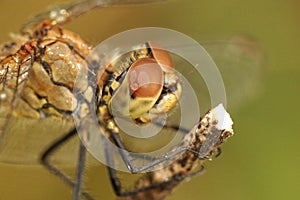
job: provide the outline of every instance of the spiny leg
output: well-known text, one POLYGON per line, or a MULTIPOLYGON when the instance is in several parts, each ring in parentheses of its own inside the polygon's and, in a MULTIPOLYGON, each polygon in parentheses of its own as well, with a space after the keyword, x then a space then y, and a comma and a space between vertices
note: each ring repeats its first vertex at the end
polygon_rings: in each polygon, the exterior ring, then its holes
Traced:
POLYGON ((105 157, 107 163, 107 167, 111 183, 112 187, 114 191, 117 196, 120 196, 121 188, 122 188, 121 183, 118 177, 117 176, 116 170, 114 168, 114 160, 112 153, 111 155, 111 150, 109 146, 104 137, 105 136, 101 136, 102 138, 102 145, 104 149, 105 157))
POLYGON ((219 147, 218 147, 216 152, 215 157, 219 157, 222 153, 222 149, 219 147))
MULTIPOLYGON (((157 122, 153 122, 153 124, 164 129, 164 130, 168 130, 168 129, 172 130, 177 131, 184 135, 189 133, 190 131, 189 129, 182 127, 181 127, 177 125, 162 125, 162 124, 157 122)), ((132 154, 130 155, 134 158, 138 158, 143 159, 148 161, 152 161, 154 158, 155 157, 144 154, 132 154)))
MULTIPOLYGON (((145 154, 132 154, 126 150, 126 148, 118 133, 112 130, 106 129, 106 130, 110 132, 110 134, 111 138, 116 145, 119 149, 119 152, 128 170, 132 173, 138 173, 146 171, 165 161, 166 161, 186 151, 193 151, 188 148, 178 148, 177 150, 159 157, 155 157, 149 156, 145 154), (145 159, 151 161, 151 162, 144 166, 140 167, 139 168, 135 166, 131 159, 132 158, 140 158, 145 159)), ((165 129, 171 129, 182 132, 184 134, 190 133, 188 129, 173 125, 166 125, 162 127, 165 129)), ((163 126, 159 123, 155 123, 155 125, 159 126, 163 126)), ((197 152, 193 152, 196 153, 197 155, 197 152)))
MULTIPOLYGON (((139 193, 158 188, 162 188, 166 187, 170 184, 173 184, 182 181, 185 177, 189 176, 175 175, 168 180, 141 188, 137 188, 129 191, 125 191, 122 189, 122 185, 120 180, 118 177, 117 172, 114 168, 114 155, 110 152, 112 152, 108 145, 107 144, 107 140, 104 139, 106 138, 102 138, 103 144, 102 144, 105 151, 105 155, 107 164, 108 165, 107 167, 111 183, 112 186, 114 191, 117 196, 130 196, 135 195, 139 193)), ((169 159, 169 157, 163 157, 157 162, 159 163, 164 161, 165 160, 169 159)), ((179 154, 181 152, 175 152, 175 154, 179 154)), ((153 163, 153 166, 157 165, 157 163, 153 163)))
POLYGON ((103 143, 103 147, 105 151, 105 155, 107 164, 107 168, 109 175, 111 184, 115 194, 118 196, 127 196, 134 195, 142 191, 139 190, 141 189, 129 191, 123 191, 121 182, 119 178, 118 177, 117 172, 114 168, 114 155, 110 152, 112 152, 109 147, 109 146, 105 140, 105 138, 102 138, 103 143))
POLYGON ((131 160, 132 154, 126 150, 124 145, 118 133, 111 131, 111 137, 113 140, 113 141, 119 149, 119 152, 128 169, 131 173, 138 173, 146 171, 161 163, 162 163, 167 160, 171 159, 178 155, 182 153, 191 150, 188 148, 179 148, 174 151, 173 151, 170 153, 168 153, 157 158, 153 157, 151 162, 144 166, 140 167, 139 168, 134 165, 131 160))
POLYGON ((84 171, 85 167, 86 157, 86 149, 84 145, 80 139, 79 155, 78 158, 78 163, 77 170, 76 174, 75 183, 73 194, 73 200, 80 200, 81 195, 82 191, 81 192, 82 187, 84 171))
POLYGON ((199 176, 205 173, 206 171, 205 166, 203 165, 201 165, 199 170, 193 173, 186 176, 184 177, 187 178, 191 178, 195 176, 199 176))
MULTIPOLYGON (((122 184, 117 174, 117 171, 113 168, 114 164, 113 157, 114 157, 109 148, 108 145, 102 144, 105 149, 105 154, 108 166, 109 167, 107 167, 111 183, 114 191, 117 196, 125 197, 128 196, 133 196, 143 192, 146 192, 155 189, 160 189, 171 190, 180 182, 187 178, 190 178, 196 176, 202 175, 205 171, 205 166, 201 165, 199 170, 193 173, 187 175, 181 174, 177 174, 173 175, 170 179, 139 188, 135 188, 131 190, 126 191, 122 189, 122 184)), ((155 173, 155 171, 153 172, 147 172, 150 173, 155 173)))
MULTIPOLYGON (((45 150, 40 159, 42 165, 43 165, 52 173, 57 176, 68 185, 73 188, 74 188, 73 200, 80 200, 82 179, 84 170, 85 155, 86 151, 85 148, 81 142, 79 150, 78 166, 75 183, 65 174, 56 167, 51 163, 48 160, 51 155, 57 150, 74 136, 75 136, 77 132, 75 127, 68 133, 62 137, 57 140, 45 150)), ((82 194, 85 198, 89 200, 93 200, 93 198, 86 192, 82 192, 82 194)))
POLYGON ((153 157, 141 154, 142 155, 138 157, 146 158, 146 159, 151 161, 151 162, 141 167, 136 167, 133 162, 132 164, 131 157, 137 157, 137 156, 132 156, 136 154, 132 154, 126 150, 124 145, 120 138, 119 134, 112 131, 111 136, 114 140, 115 144, 118 146, 120 154, 128 169, 131 173, 139 173, 144 172, 166 161, 168 161, 183 153, 188 151, 197 155, 199 159, 207 159, 207 157, 203 157, 203 155, 200 155, 198 151, 195 150, 188 147, 179 147, 176 149, 170 152, 159 157, 153 157), (142 157, 145 156, 147 157, 142 157))
MULTIPOLYGON (((114 191, 116 195, 121 197, 132 196, 136 195, 140 193, 145 192, 156 189, 160 189, 171 190, 179 183, 185 179, 200 175, 204 173, 205 172, 205 168, 202 164, 201 167, 197 172, 187 175, 180 174, 176 174, 174 175, 169 179, 168 180, 156 183, 146 186, 139 188, 135 188, 127 191, 123 190, 121 182, 119 178, 118 177, 117 172, 114 168, 110 167, 107 167, 110 178, 111 183, 113 187, 114 191)), ((108 155, 108 159, 111 159, 110 155, 109 157, 108 155)))

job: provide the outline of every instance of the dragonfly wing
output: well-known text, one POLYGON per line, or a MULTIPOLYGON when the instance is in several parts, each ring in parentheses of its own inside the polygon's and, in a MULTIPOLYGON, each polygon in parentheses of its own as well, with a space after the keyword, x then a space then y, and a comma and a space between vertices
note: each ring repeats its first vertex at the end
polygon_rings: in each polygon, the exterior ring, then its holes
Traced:
MULTIPOLYGON (((21 55, 19 53, 15 53, 2 59, 0 63, 0 137, 1 147, 0 162, 16 163, 22 163, 37 162, 39 154, 37 153, 43 149, 45 149, 47 144, 54 140, 64 129, 65 133, 70 128, 67 122, 60 122, 56 119, 46 118, 41 120, 39 113, 30 107, 23 97, 27 91, 23 89, 27 88, 28 79, 33 62, 30 55, 26 59, 21 59, 21 55), (54 123, 58 126, 53 126, 54 123)), ((13 48, 9 50, 6 44, 3 48, 8 49, 3 51, 9 55, 13 48)), ((5 56, 3 52, 3 57, 5 56)))
MULTIPOLYGON (((76 106, 76 100, 72 93, 74 84, 78 75, 86 76, 88 64, 85 61, 85 57, 89 52, 91 47, 87 44, 78 36, 68 31, 55 27, 48 31, 48 35, 41 39, 31 39, 21 43, 22 46, 16 52, 6 56, 4 54, 0 64, 0 134, 1 148, 0 161, 12 163, 28 163, 37 162, 40 155, 46 148, 58 138, 67 133, 74 127, 73 118, 71 114, 74 110, 76 106)), ((70 154, 74 155, 74 151, 70 150, 61 159, 67 161, 71 158, 70 154)), ((88 84, 81 83, 80 86, 83 87, 88 84)))
POLYGON ((27 80, 30 68, 31 68, 32 61, 30 57, 23 59, 21 57, 17 52, 1 60, 0 65, 0 123, 0 142, 4 142, 2 140, 7 129, 7 125, 12 115, 14 109, 17 105, 19 98, 17 98, 23 90, 27 80))
POLYGON ((236 36, 227 41, 223 42, 204 44, 205 48, 208 52, 217 65, 219 69, 223 79, 226 91, 227 101, 227 105, 231 109, 235 109, 252 98, 259 93, 261 89, 261 85, 263 81, 263 77, 266 67, 266 58, 265 53, 259 43, 252 38, 247 36, 236 36))
POLYGON ((43 21, 47 21, 53 24, 58 24, 62 25, 66 23, 95 8, 99 8, 112 6, 133 5, 140 5, 152 3, 161 3, 166 0, 142 0, 144 1, 138 0, 83 0, 85 1, 80 1, 76 3, 71 3, 50 8, 50 10, 39 14, 26 23, 22 28, 23 32, 30 32, 35 29, 37 25, 38 25, 43 21))
MULTIPOLYGON (((38 164, 41 154, 55 141, 60 137, 65 134, 73 128, 73 124, 71 122, 60 120, 48 118, 43 119, 39 119, 21 118, 12 116, 7 124, 7 127, 0 156, 0 162, 8 163, 13 164, 38 164)), ((75 139, 63 145, 50 159, 55 163, 62 163, 66 164, 71 163, 76 159, 76 155, 78 143, 75 139)))

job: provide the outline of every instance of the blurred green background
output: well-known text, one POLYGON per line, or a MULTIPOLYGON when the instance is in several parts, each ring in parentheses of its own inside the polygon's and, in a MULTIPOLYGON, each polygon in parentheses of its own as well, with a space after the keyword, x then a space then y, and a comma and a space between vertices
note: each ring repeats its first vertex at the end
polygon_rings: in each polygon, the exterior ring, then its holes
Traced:
MULTIPOLYGON (((223 154, 218 158, 207 164, 207 171, 204 175, 194 178, 183 184, 168 198, 169 200, 194 199, 214 200, 218 199, 243 200, 262 199, 266 200, 299 199, 300 169, 300 155, 299 151, 300 137, 299 118, 300 108, 299 104, 300 100, 299 90, 300 82, 300 38, 300 17, 299 12, 300 2, 295 0, 261 1, 257 0, 245 1, 232 0, 216 1, 171 0, 166 3, 135 7, 110 8, 94 10, 66 26, 89 41, 95 44, 115 33, 136 27, 153 26, 170 28, 186 34, 199 41, 219 40, 232 35, 245 34, 252 36, 257 39, 266 52, 267 65, 264 70, 264 79, 258 94, 235 109, 231 113, 235 123, 234 128, 236 135, 223 146, 223 154)), ((0 164, 0 200, 25 199, 71 199, 71 190, 67 186, 40 166, 23 166, 0 164)), ((0 24, 1 29, 0 36, 1 43, 9 40, 8 33, 17 32, 23 23, 39 12, 46 10, 48 6, 64 2, 48 0, 41 1, 31 0, 24 1, 0 0, 1 11, 0 24)), ((94 193, 102 199, 114 199, 105 169, 102 165, 94 169, 89 169, 86 179, 94 193)))

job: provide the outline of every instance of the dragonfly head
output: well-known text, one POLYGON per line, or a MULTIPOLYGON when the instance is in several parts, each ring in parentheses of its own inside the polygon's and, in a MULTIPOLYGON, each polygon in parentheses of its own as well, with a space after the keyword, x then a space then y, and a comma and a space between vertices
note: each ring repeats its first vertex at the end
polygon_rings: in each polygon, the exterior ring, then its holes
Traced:
POLYGON ((179 79, 175 73, 174 65, 170 54, 153 42, 148 42, 142 46, 143 50, 135 50, 130 55, 133 61, 125 71, 115 78, 119 83, 118 87, 115 87, 112 97, 109 102, 109 109, 113 116, 130 116, 131 119, 141 124, 150 122, 153 119, 169 111, 177 104, 181 91, 179 79))

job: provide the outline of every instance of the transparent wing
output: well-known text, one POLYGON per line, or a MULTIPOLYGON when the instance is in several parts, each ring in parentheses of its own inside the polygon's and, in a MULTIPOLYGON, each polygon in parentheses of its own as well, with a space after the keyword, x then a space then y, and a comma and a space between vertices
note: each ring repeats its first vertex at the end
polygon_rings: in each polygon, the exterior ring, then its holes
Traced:
POLYGON ((0 63, 0 121, 0 145, 2 146, 4 141, 3 140, 5 133, 8 128, 8 124, 11 118, 12 114, 14 110, 18 105, 18 97, 23 90, 28 76, 28 71, 30 70, 32 62, 30 57, 27 59, 23 59, 20 55, 16 53, 3 59, 0 63))
POLYGON ((160 3, 164 1, 165 0, 83 0, 85 1, 80 1, 76 3, 72 3, 64 5, 57 6, 49 9, 49 11, 39 14, 31 20, 24 24, 23 29, 22 27, 23 32, 29 32, 29 33, 42 21, 47 21, 51 23, 52 24, 58 24, 62 25, 70 21, 91 10, 95 8, 108 7, 112 6, 133 5, 137 5, 153 3, 160 3))
POLYGON ((236 109, 246 102, 258 95, 262 88, 263 78, 266 71, 266 56, 264 51, 260 45, 255 39, 248 36, 243 35, 239 35, 233 37, 227 41, 212 43, 203 45, 216 63, 221 73, 225 86, 227 98, 227 106, 231 109, 236 109))
MULTIPOLYGON (((60 136, 67 133, 73 127, 72 117, 67 118, 47 117, 41 117, 40 113, 28 102, 30 94, 30 86, 28 86, 33 63, 31 56, 26 56, 26 58, 21 58, 22 54, 18 52, 3 59, 0 63, 0 69, 1 73, 0 78, 0 150, 0 162, 22 164, 38 163, 41 152, 45 149, 56 139, 60 136)), ((61 158, 66 161, 70 161, 71 157, 66 156, 61 158)), ((70 153, 73 149, 68 148, 69 154, 67 154, 65 149, 66 155, 71 155, 70 153)), ((74 150, 74 145, 72 147, 74 150)))
MULTIPOLYGON (((231 39, 200 43, 205 49, 216 64, 221 75, 225 86, 227 102, 225 106, 229 108, 229 110, 236 109, 259 93, 262 89, 263 77, 266 70, 266 56, 264 51, 256 40, 248 36, 238 35, 231 38, 231 39)), ((211 108, 211 97, 207 88, 207 86, 202 76, 191 64, 176 55, 174 58, 176 69, 189 81, 196 93, 202 115, 211 108)))

